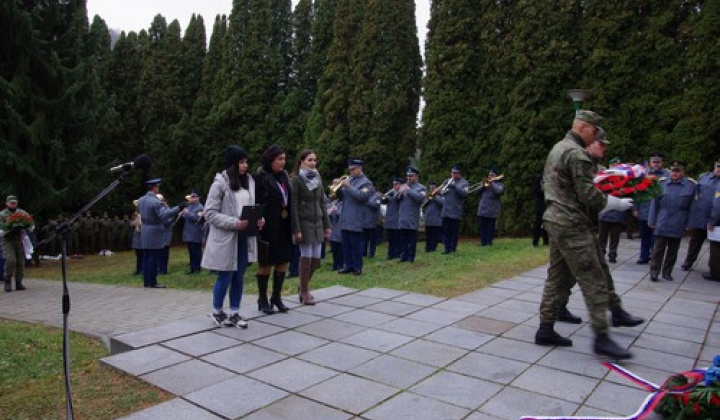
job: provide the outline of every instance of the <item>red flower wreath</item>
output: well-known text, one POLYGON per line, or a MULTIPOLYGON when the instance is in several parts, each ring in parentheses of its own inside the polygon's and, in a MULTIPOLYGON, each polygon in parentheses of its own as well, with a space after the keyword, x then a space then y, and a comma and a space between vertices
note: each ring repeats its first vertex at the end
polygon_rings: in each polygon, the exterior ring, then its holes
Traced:
POLYGON ((647 174, 645 168, 640 165, 621 165, 606 170, 600 171, 594 180, 595 187, 607 194, 618 197, 633 198, 635 203, 640 203, 649 201, 661 194, 662 190, 655 176, 647 174))

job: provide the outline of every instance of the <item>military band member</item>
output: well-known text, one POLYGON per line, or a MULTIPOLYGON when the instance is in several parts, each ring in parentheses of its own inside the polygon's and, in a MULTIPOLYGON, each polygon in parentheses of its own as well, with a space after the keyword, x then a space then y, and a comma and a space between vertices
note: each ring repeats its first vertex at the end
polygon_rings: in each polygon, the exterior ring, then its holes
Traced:
POLYGON ((186 208, 182 210, 180 214, 184 219, 184 223, 182 239, 187 245, 190 264, 189 275, 199 274, 201 271, 202 249, 203 225, 204 220, 203 216, 204 206, 199 202, 200 196, 197 191, 193 190, 188 197, 189 204, 186 208))
POLYGON ((133 202, 135 210, 129 223, 132 230, 132 237, 131 248, 134 249, 136 257, 136 267, 134 275, 141 275, 144 271, 143 266, 144 256, 141 239, 141 228, 142 224, 140 215, 138 211, 138 206, 139 200, 134 200, 133 202))
POLYGON ((695 201, 690 215, 688 224, 691 232, 686 258, 681 268, 685 271, 690 271, 696 260, 703 243, 707 236, 707 226, 711 221, 712 206, 715 192, 720 186, 720 156, 714 161, 714 169, 703 174, 699 178, 696 186, 695 201))
POLYGON ((163 205, 157 197, 159 190, 161 179, 157 178, 145 182, 148 189, 148 193, 139 199, 138 210, 142 222, 141 231, 141 244, 144 256, 143 264, 144 280, 144 287, 149 288, 165 288, 165 286, 157 283, 158 264, 164 244, 164 239, 163 235, 164 231, 164 221, 175 216, 179 213, 180 209, 178 206, 170 208, 163 205))
MULTIPOLYGON (((651 202, 647 201, 642 203, 635 203, 633 210, 633 214, 638 221, 639 232, 641 241, 640 254, 637 264, 647 264, 650 260, 650 253, 654 247, 655 235, 652 230, 648 225, 648 218, 651 202)), ((661 178, 670 176, 669 172, 663 168, 664 153, 657 151, 650 152, 650 159, 647 171, 648 174, 661 178)))
POLYGON ((344 182, 338 194, 343 202, 343 208, 340 219, 340 228, 342 232, 343 253, 345 268, 338 273, 345 274, 351 273, 355 275, 362 275, 363 261, 362 257, 364 220, 363 216, 365 204, 375 192, 372 183, 364 174, 364 162, 359 159, 351 159, 347 165, 351 176, 344 182))
MULTIPOLYGON (((423 204, 423 213, 425 228, 425 235, 426 239, 425 250, 427 252, 432 252, 436 251, 439 242, 441 238, 442 230, 442 217, 441 217, 444 198, 443 196, 436 194, 431 198, 426 198, 426 200, 423 204)), ((439 185, 435 182, 431 180, 428 184, 428 191, 434 190, 439 185)))
POLYGON ((396 258, 400 258, 401 254, 399 243, 399 201, 395 200, 399 189, 403 183, 402 179, 396 176, 393 180, 393 188, 385 194, 382 199, 381 202, 386 205, 385 214, 385 231, 387 235, 388 245, 388 254, 387 258, 391 260, 396 258))
POLYGON ((656 238, 651 257, 650 276, 651 281, 658 281, 658 276, 661 272, 665 280, 673 281, 672 270, 676 262, 678 249, 682 238, 685 234, 691 209, 694 201, 696 182, 684 176, 685 162, 675 159, 671 164, 670 171, 670 177, 661 179, 660 184, 663 191, 660 196, 652 200, 648 220, 648 226, 653 229, 656 238))
POLYGON ((460 221, 462 217, 464 202, 468 194, 468 182, 462 176, 462 171, 460 166, 456 164, 451 167, 451 177, 444 193, 439 191, 444 198, 442 214, 442 223, 444 247, 444 254, 455 252, 458 244, 460 221))
POLYGON ((379 229, 378 227, 381 217, 381 201, 382 197, 377 190, 373 194, 365 204, 364 221, 364 227, 363 232, 364 238, 363 257, 375 258, 376 248, 378 243, 377 234, 379 229))
POLYGON ((420 214, 420 209, 426 198, 426 188, 418 182, 419 175, 419 171, 412 166, 408 166, 406 170, 407 183, 400 187, 399 192, 396 198, 399 202, 399 220, 398 225, 400 234, 401 262, 414 262, 416 253, 420 214))
POLYGON ((499 217, 501 209, 501 197, 504 193, 504 186, 501 181, 497 179, 499 170, 494 169, 490 169, 488 174, 487 181, 482 185, 478 191, 480 198, 477 213, 479 229, 480 243, 481 246, 492 246, 492 242, 494 238, 497 218, 499 217))

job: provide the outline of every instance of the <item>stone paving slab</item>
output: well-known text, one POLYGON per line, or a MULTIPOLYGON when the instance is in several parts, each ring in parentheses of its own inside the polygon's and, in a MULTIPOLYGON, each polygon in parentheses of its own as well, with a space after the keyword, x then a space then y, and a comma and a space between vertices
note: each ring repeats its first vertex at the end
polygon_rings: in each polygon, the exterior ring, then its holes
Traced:
MULTIPOLYGON (((585 321, 579 325, 557 323, 556 330, 572 338, 575 346, 566 348, 539 347, 533 343, 546 269, 541 267, 480 290, 451 299, 380 288, 359 291, 342 285, 314 291, 318 306, 300 306, 295 294, 286 298, 290 313, 267 316, 255 310, 256 296, 244 295, 241 313, 249 319, 249 329, 215 327, 209 315, 211 293, 78 284, 70 284, 73 301, 70 328, 106 339, 119 353, 103 359, 102 364, 137 376, 179 397, 126 417, 122 420, 207 419, 356 419, 360 420, 413 419, 513 420, 524 415, 630 415, 648 393, 606 369, 592 351, 593 335, 581 293, 574 289, 568 307, 585 321), (172 322, 155 316, 159 313, 173 313, 172 322)), ((706 246, 693 272, 674 271, 675 282, 649 282, 647 266, 635 265, 639 241, 622 240, 619 263, 611 265, 624 308, 649 320, 639 327, 611 329, 614 340, 633 351, 636 357, 622 365, 651 382, 662 383, 670 374, 695 367, 705 367, 720 350, 720 284, 703 280, 700 273, 707 265, 706 246)), ((59 304, 60 283, 28 279, 29 292, 0 294, 0 317, 57 325, 61 320, 59 304)), ((684 244, 678 260, 683 259, 684 244)))

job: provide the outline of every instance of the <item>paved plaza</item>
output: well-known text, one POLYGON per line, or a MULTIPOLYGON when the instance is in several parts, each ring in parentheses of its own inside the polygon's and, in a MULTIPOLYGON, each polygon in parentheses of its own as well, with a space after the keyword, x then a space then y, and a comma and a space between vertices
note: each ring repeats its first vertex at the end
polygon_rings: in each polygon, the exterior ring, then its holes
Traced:
MULTIPOLYGON (((592 352, 592 335, 585 306, 577 287, 568 307, 584 319, 581 325, 557 323, 556 330, 573 338, 573 348, 540 347, 533 343, 546 268, 541 267, 474 292, 451 299, 387 289, 358 290, 337 286, 315 291, 317 306, 299 306, 296 296, 288 296, 289 314, 260 315, 253 295, 245 296, 241 313, 249 319, 249 329, 217 328, 209 316, 212 293, 71 283, 70 329, 102 338, 114 354, 101 360, 104 365, 134 375, 177 396, 172 400, 122 418, 126 420, 312 419, 419 420, 430 419, 515 420, 524 415, 626 416, 635 412, 649 393, 606 369, 592 352)), ((617 264, 611 264, 616 286, 626 310, 648 320, 638 327, 612 329, 612 337, 636 355, 622 366, 648 380, 660 384, 672 373, 710 365, 713 357, 720 352, 720 283, 704 280, 701 274, 707 270, 707 244, 693 272, 680 271, 687 242, 682 244, 673 281, 649 282, 648 265, 635 265, 639 241, 622 240, 617 264)), ((0 317, 61 326, 61 283, 29 279, 27 292, 0 293, 0 317)))

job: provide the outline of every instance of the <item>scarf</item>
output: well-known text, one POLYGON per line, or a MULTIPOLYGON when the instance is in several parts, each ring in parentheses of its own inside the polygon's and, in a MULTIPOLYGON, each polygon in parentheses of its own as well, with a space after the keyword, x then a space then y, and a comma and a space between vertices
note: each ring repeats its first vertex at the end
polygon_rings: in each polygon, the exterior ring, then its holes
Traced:
POLYGON ((319 177, 317 171, 304 168, 299 169, 299 175, 305 183, 306 186, 311 192, 319 186, 319 177))

